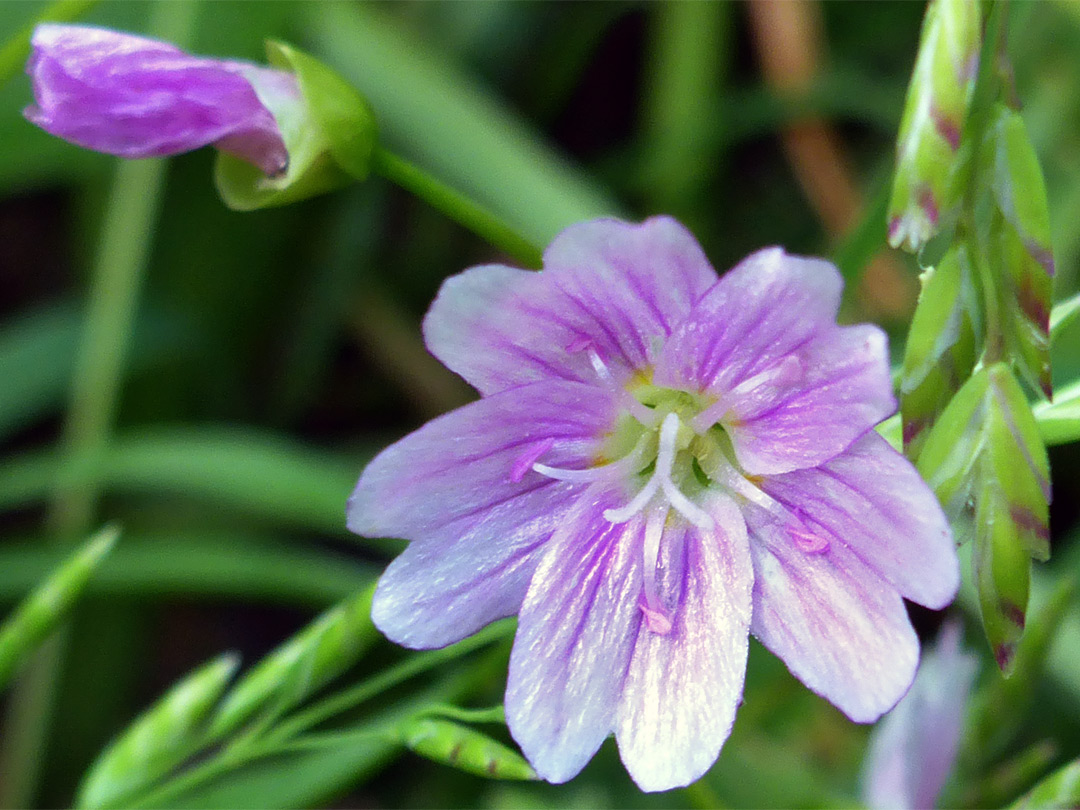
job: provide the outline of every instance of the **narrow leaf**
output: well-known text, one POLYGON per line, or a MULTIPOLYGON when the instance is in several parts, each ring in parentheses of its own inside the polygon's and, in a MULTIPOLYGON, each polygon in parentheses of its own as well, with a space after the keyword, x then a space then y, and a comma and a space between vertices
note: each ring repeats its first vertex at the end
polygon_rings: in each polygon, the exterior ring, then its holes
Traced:
POLYGON ((947 252, 936 268, 929 269, 922 275, 922 289, 907 341, 900 385, 900 395, 904 448, 910 459, 917 459, 927 433, 950 400, 970 375, 976 359, 977 335, 982 332, 979 296, 966 245, 958 244, 947 252))
POLYGON ((424 717, 412 720, 402 725, 400 732, 403 743, 411 750, 431 760, 449 765, 463 771, 488 778, 510 780, 534 780, 538 777, 521 755, 499 742, 472 728, 441 718, 424 717))
POLYGON ((1001 670, 1009 674, 1016 643, 1023 633, 1030 575, 1030 557, 1044 561, 1049 555, 1048 503, 1050 498, 1048 458, 1030 407, 1016 379, 1004 363, 980 370, 961 388, 929 434, 918 461, 919 471, 933 488, 953 521, 970 527, 974 535, 973 567, 984 628, 1001 670))
POLYGON ((1043 810, 1075 808, 1080 804, 1080 758, 1066 765, 1041 781, 1030 791, 1010 806, 1015 810, 1043 810))
POLYGON ((114 546, 119 535, 119 529, 114 526, 107 526, 95 535, 28 596, 0 628, 0 686, 5 685, 19 664, 61 621, 70 607, 82 592, 87 581, 114 546))
POLYGON ((150 786, 197 750, 201 739, 200 731, 207 714, 220 697, 240 662, 235 654, 226 654, 203 666, 181 681, 153 706, 140 716, 112 743, 104 750, 85 777, 76 800, 76 806, 82 808, 96 808, 118 803, 135 792, 150 786))
POLYGON ((369 615, 374 588, 369 586, 351 599, 326 612, 306 628, 272 652, 243 677, 230 692, 213 719, 211 733, 217 738, 236 729, 262 708, 279 713, 295 705, 353 665, 376 637, 369 615))
POLYGON ((917 60, 908 90, 897 146, 897 165, 888 216, 888 236, 890 245, 917 253, 936 232, 945 214, 956 203, 957 193, 950 186, 977 71, 980 45, 980 18, 977 0, 932 0, 928 6, 922 29, 917 60))

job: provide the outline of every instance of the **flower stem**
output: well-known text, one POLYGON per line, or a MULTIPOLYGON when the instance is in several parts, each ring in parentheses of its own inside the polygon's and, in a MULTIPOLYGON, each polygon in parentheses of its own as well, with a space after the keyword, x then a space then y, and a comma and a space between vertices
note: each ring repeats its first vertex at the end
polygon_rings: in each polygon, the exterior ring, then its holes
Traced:
POLYGON ((541 251, 490 211, 451 187, 428 174, 420 168, 380 146, 376 146, 372 159, 372 170, 376 173, 414 194, 527 267, 540 268, 542 261, 541 251))
MULTIPOLYGON (((57 542, 68 543, 91 530, 100 490, 97 466, 108 444, 130 339, 131 328, 163 188, 165 162, 159 160, 120 162, 109 196, 88 293, 83 332, 72 382, 71 397, 63 438, 63 462, 48 521, 57 542)), ((0 789, 0 807, 30 807, 37 791, 65 654, 66 636, 63 629, 32 658, 28 669, 14 686, 5 727, 5 747, 0 757, 0 773, 6 774, 0 789)), ((197 6, 195 2, 155 3, 148 28, 152 35, 183 42, 193 29, 197 6)))

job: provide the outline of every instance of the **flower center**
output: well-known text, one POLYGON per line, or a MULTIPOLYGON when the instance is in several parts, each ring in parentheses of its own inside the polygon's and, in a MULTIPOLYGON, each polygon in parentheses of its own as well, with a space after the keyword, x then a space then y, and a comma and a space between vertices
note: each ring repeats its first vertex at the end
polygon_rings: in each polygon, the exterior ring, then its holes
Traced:
POLYGON ((555 480, 584 483, 603 482, 624 486, 635 493, 624 505, 604 510, 604 519, 616 525, 644 515, 642 594, 639 603, 648 630, 664 636, 672 631, 672 611, 663 602, 658 585, 661 568, 661 542, 672 513, 704 532, 715 528, 715 519, 698 504, 709 488, 721 491, 772 512, 784 525, 793 541, 807 554, 828 551, 828 541, 818 535, 798 516, 764 492, 752 476, 747 476, 737 464, 730 439, 721 424, 733 398, 771 387, 783 387, 802 374, 801 362, 791 357, 747 380, 720 399, 652 385, 645 373, 621 385, 589 342, 568 346, 568 351, 585 351, 601 383, 615 390, 622 411, 604 445, 600 459, 617 459, 583 469, 568 469, 546 465, 540 460, 555 444, 550 438, 530 445, 519 455, 511 472, 511 480, 520 481, 529 470, 555 480))

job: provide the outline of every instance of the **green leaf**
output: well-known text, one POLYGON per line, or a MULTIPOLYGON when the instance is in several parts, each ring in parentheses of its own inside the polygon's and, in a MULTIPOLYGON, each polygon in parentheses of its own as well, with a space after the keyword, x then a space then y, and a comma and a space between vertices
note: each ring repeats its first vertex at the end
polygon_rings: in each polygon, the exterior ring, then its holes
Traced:
POLYGON ((1046 443, 1052 446, 1080 440, 1080 379, 1055 391, 1054 402, 1040 402, 1035 405, 1033 410, 1039 426, 1040 433, 1046 443))
POLYGON ((262 89, 258 81, 252 81, 261 100, 274 114, 289 153, 289 166, 280 176, 268 177, 250 163, 220 152, 215 162, 215 182, 224 202, 232 209, 244 211, 290 203, 328 191, 368 176, 376 140, 376 123, 367 101, 339 75, 312 57, 286 44, 272 41, 267 43, 268 58, 274 66, 292 71, 299 87, 298 98, 262 89))
MULTIPOLYGON (((135 431, 115 437, 98 461, 102 468, 72 471, 84 475, 99 475, 103 487, 114 492, 183 494, 246 511, 274 521, 345 536, 344 505, 363 464, 360 457, 350 462, 346 457, 304 446, 270 433, 243 428, 220 426, 184 427, 135 431)), ((28 453, 0 463, 0 510, 40 502, 51 495, 60 468, 57 450, 28 453)), ((77 476, 69 483, 79 484, 77 476)))
POLYGON ((980 170, 989 173, 986 182, 991 200, 982 203, 992 208, 988 220, 979 227, 980 249, 989 266, 999 300, 1001 329, 1006 349, 1025 379, 1049 399, 1051 395, 1050 324, 1054 263, 1050 240, 1050 225, 1045 186, 1037 158, 1019 114, 998 104, 984 141, 980 170))
POLYGON ((1080 805, 1080 758, 1066 765, 1041 781, 1030 791, 1010 806, 1015 810, 1066 810, 1080 805))
POLYGON ((413 719, 403 724, 399 730, 404 745, 411 750, 427 758, 475 775, 493 779, 534 780, 538 778, 535 772, 520 754, 503 744, 472 728, 442 718, 422 717, 413 719))
POLYGON ((970 525, 974 533, 973 566, 983 625, 1001 671, 1010 674, 1015 646, 1023 631, 1030 578, 1030 558, 1045 560, 1049 555, 1049 463, 1032 411, 1016 379, 1004 363, 981 369, 962 387, 931 430, 917 463, 920 472, 937 494, 953 522, 970 525))
POLYGON ((942 220, 959 199, 959 189, 954 188, 953 176, 958 166, 957 155, 977 73, 980 44, 980 18, 978 0, 932 0, 928 6, 921 33, 918 55, 906 98, 897 145, 897 166, 888 214, 890 245, 917 253, 937 231, 942 220))
POLYGON ((75 803, 78 808, 95 808, 117 804, 134 793, 151 785, 198 749, 203 721, 224 690, 240 661, 235 654, 226 654, 203 666, 181 681, 153 706, 140 716, 112 743, 105 749, 84 778, 75 803))
POLYGON ((968 378, 976 361, 977 335, 982 332, 979 297, 966 246, 959 244, 949 250, 937 266, 926 271, 922 277, 922 289, 907 340, 900 386, 900 408, 902 416, 904 449, 910 458, 917 459, 928 432, 949 401, 968 378))
POLYGON ((446 183, 492 211, 533 244, 547 245, 562 228, 580 221, 619 214, 619 207, 594 183, 584 176, 484 87, 387 16, 381 8, 363 4, 313 3, 298 5, 305 39, 369 99, 388 143, 446 183))
POLYGON ((221 705, 212 722, 211 732, 217 739, 236 729, 260 709, 267 708, 272 713, 279 714, 295 705, 353 665, 377 636, 369 614, 375 586, 370 586, 348 601, 323 614, 310 625, 267 656, 238 682, 221 705))
MULTIPOLYGON (((133 597, 139 599, 184 596, 200 598, 227 598, 321 609, 332 605, 372 583, 378 569, 318 548, 306 548, 284 536, 232 529, 163 530, 141 531, 125 529, 124 542, 117 547, 84 588, 87 597, 133 597)), ((61 562, 59 552, 36 537, 30 540, 0 544, 0 602, 14 602, 61 562)))
POLYGON ((0 627, 0 686, 4 686, 21 662, 61 621, 70 607, 82 592, 87 581, 115 545, 120 531, 114 526, 108 526, 99 532, 66 561, 21 603, 15 611, 0 627))

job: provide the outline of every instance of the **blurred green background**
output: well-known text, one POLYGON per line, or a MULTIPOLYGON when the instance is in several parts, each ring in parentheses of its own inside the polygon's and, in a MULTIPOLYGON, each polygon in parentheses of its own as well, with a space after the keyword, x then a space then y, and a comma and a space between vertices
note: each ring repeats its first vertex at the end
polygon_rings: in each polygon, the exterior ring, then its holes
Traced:
MULTIPOLYGON (((466 266, 506 259, 431 207, 380 179, 283 209, 240 214, 224 209, 212 186, 210 149, 117 177, 119 161, 53 139, 22 120, 29 82, 19 74, 0 89, 0 599, 11 606, 64 555, 56 503, 86 483, 65 461, 62 432, 80 351, 89 279, 101 262, 132 261, 144 267, 133 326, 107 338, 129 342, 123 366, 99 371, 120 385, 113 430, 95 463, 93 514, 122 523, 125 536, 93 581, 66 637, 49 722, 40 740, 18 722, 26 687, 7 699, 6 761, 40 766, 36 804, 63 806, 100 748, 177 678, 223 650, 239 650, 250 663, 308 622, 318 611, 369 583, 399 546, 350 536, 344 528, 344 503, 365 461, 387 443, 475 395, 424 352, 418 324, 443 279, 466 266), (145 220, 105 215, 118 202, 144 206, 145 220)), ((693 230, 720 272, 763 244, 834 258, 848 281, 846 320, 875 320, 889 329, 897 357, 918 288, 914 260, 885 248, 884 209, 904 92, 915 55, 923 4, 908 2, 653 3, 214 2, 197 5, 184 47, 194 52, 260 61, 265 37, 291 41, 329 62, 371 99, 385 144, 495 211, 539 246, 570 222, 601 215, 675 214, 693 230)), ((583 775, 565 787, 489 782, 399 752, 332 751, 270 763, 187 802, 195 805, 524 806, 808 806, 852 804, 866 732, 796 683, 777 660, 753 647, 745 703, 717 766, 699 785, 679 794, 643 797, 626 778, 610 741, 583 775)), ((1058 270, 1056 299, 1077 292, 1080 261, 1080 4, 1024 4, 1009 35, 1019 97, 1047 178, 1058 270)), ((1052 671, 1014 701, 1004 742, 966 753, 965 767, 977 774, 1043 743, 1041 768, 1080 751, 1080 673, 1052 671)), ((499 702, 508 649, 499 647, 401 688, 403 700, 427 690, 477 707, 499 702)), ((1052 448, 1054 554, 1043 582, 1076 571, 1080 468, 1073 447, 1052 448)), ((94 5, 83 21, 143 33, 155 9, 145 2, 94 5)), ((1062 383, 1080 376, 1080 322, 1055 344, 1055 378, 1062 383)), ((45 7, 37 2, 0 2, 0 43, 13 36, 45 7)), ((952 794, 955 802, 998 801, 1036 776, 1018 765, 1007 783, 952 794)), ((373 672, 405 654, 381 641, 353 673, 373 672)), ((940 617, 916 614, 919 630, 932 633, 940 617)), ((975 623, 969 623, 969 645, 986 655, 975 623)), ((988 670, 985 695, 1001 688, 988 670)))

